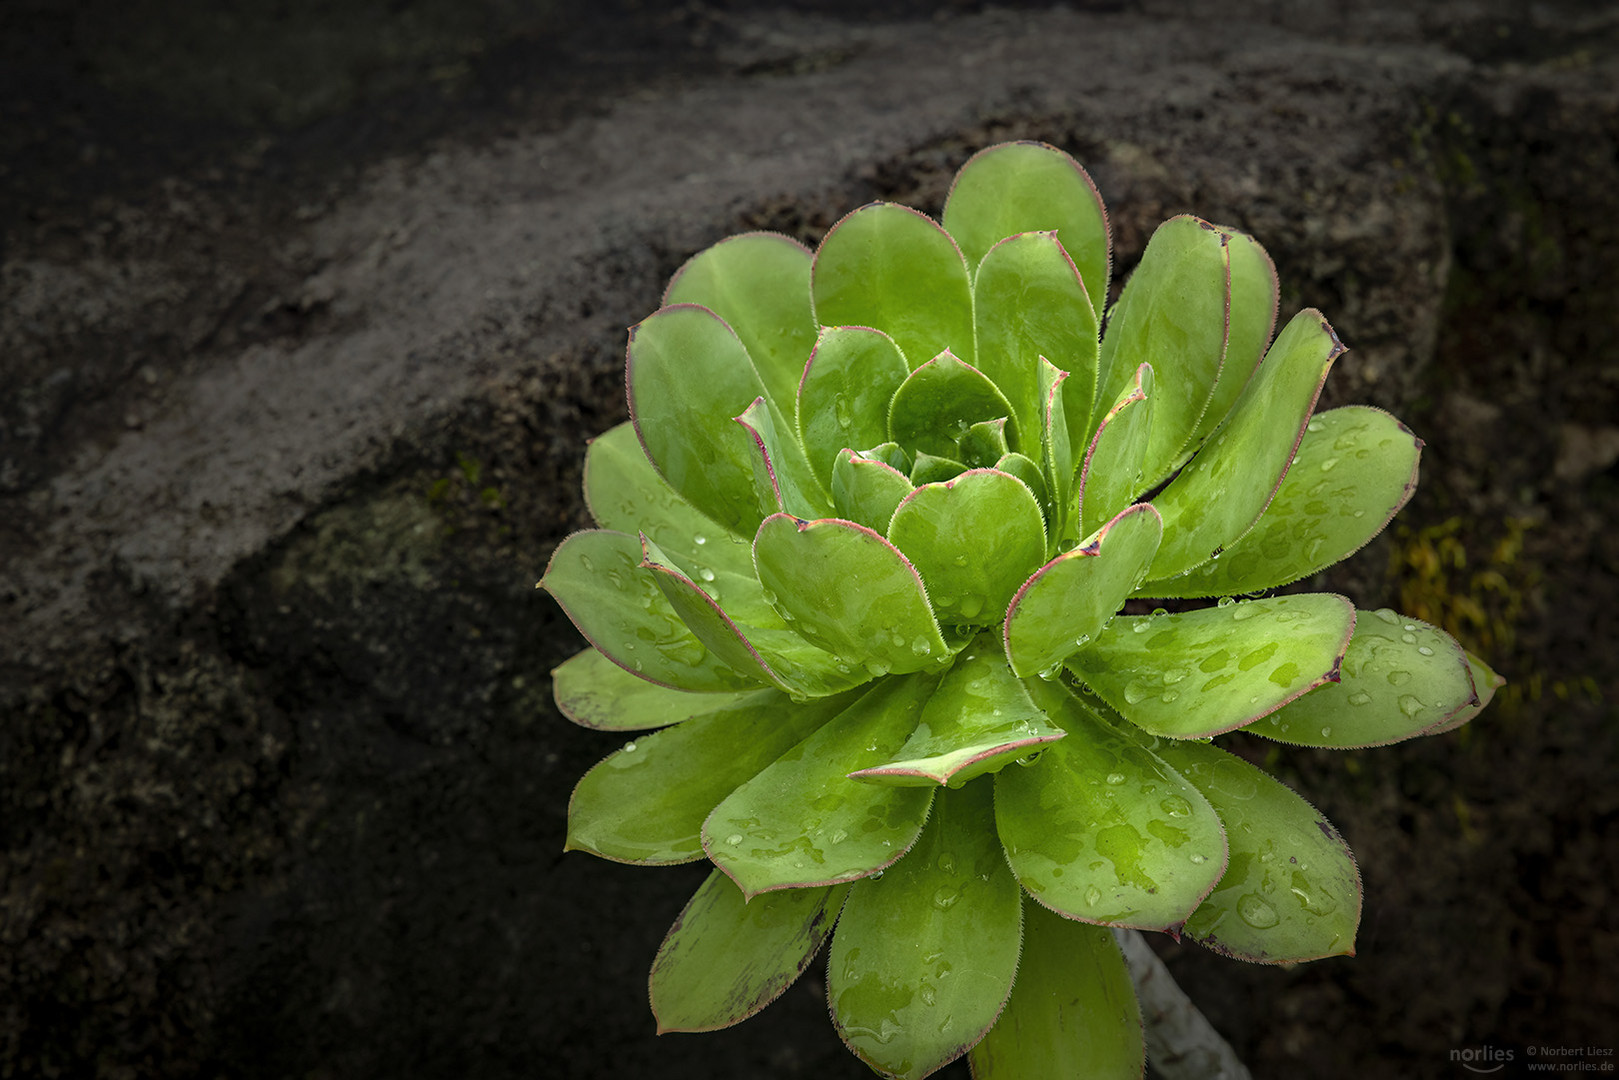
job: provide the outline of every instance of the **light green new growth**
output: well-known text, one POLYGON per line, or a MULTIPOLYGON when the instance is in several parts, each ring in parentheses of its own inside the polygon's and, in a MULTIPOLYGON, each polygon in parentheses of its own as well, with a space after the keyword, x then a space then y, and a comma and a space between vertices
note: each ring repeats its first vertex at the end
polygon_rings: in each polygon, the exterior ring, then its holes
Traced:
POLYGON ((620 861, 663 865, 706 858, 716 867, 659 949, 650 986, 660 1030, 706 1031, 742 1021, 781 994, 830 936, 827 991, 836 1028, 852 1051, 883 1075, 921 1078, 969 1051, 978 1078, 1140 1077, 1143 1045, 1131 983, 1107 927, 1167 930, 1239 959, 1280 964, 1351 953, 1362 902, 1355 862, 1336 830, 1285 785, 1205 740, 1235 729, 1305 746, 1364 747, 1451 729, 1479 712, 1502 680, 1441 631, 1388 611, 1363 612, 1334 594, 1253 597, 1344 560, 1379 532, 1413 493, 1421 442, 1388 414, 1361 405, 1313 413, 1324 378, 1344 348, 1318 311, 1299 311, 1276 333, 1275 267, 1252 237, 1185 215, 1160 227, 1103 325, 1112 253, 1105 210, 1087 173, 1058 149, 1023 142, 984 149, 959 172, 939 224, 908 207, 875 203, 844 217, 813 252, 778 234, 741 234, 698 254, 673 277, 662 307, 631 330, 626 370, 631 420, 592 442, 584 492, 598 526, 560 544, 542 581, 592 645, 555 672, 561 711, 586 727, 641 734, 584 776, 571 801, 568 846, 620 861), (1211 598, 1176 614, 1119 615, 1130 598, 1211 598))

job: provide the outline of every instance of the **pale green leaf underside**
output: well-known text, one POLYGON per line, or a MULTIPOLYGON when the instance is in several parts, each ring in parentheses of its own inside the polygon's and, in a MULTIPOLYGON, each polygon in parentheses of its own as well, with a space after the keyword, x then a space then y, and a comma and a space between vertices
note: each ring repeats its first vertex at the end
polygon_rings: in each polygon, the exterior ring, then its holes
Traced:
POLYGON ((1151 580, 1170 579, 1212 559, 1247 531, 1264 510, 1289 466, 1330 365, 1344 351, 1328 323, 1315 310, 1304 310, 1284 328, 1227 419, 1198 454, 1153 501, 1165 520, 1165 538, 1148 573, 1151 580))
POLYGON ((1123 717, 1150 733, 1177 738, 1200 738, 1231 730, 1263 716, 1336 676, 1355 622, 1353 606, 1341 596, 1311 594, 1252 601, 1175 614, 1116 617, 1089 648, 1070 657, 1067 665, 1074 675, 1123 717))
POLYGON ((593 730, 624 732, 648 730, 675 724, 702 714, 735 705, 753 691, 696 694, 655 684, 624 670, 592 646, 572 657, 552 671, 554 696, 559 710, 572 722, 593 730))
POLYGON ((1036 702, 1069 736, 1048 746, 1034 764, 1009 766, 996 774, 996 825, 1008 859, 1021 884, 1042 904, 1068 917, 1099 924, 1159 929, 1179 926, 1213 886, 1225 864, 1225 843, 1220 821, 1196 789, 1142 747, 1105 724, 1067 690, 1041 679, 1027 684, 1036 702))
POLYGON ((1423 622, 1383 609, 1358 614, 1355 631, 1343 661, 1341 682, 1321 686, 1248 728, 1251 732, 1286 743, 1337 748, 1357 748, 1389 744, 1441 727, 1478 702, 1467 655, 1450 635, 1423 622))
POLYGON ((778 691, 761 691, 736 705, 694 717, 683 723, 635 739, 588 771, 576 787, 569 804, 568 850, 586 850, 616 861, 656 864, 688 862, 704 856, 700 830, 705 817, 731 792, 852 702, 853 695, 825 698, 795 707, 778 691))
POLYGON ((1140 1011, 1131 977, 1110 931, 1063 918, 1026 898, 1024 905, 1024 948, 1011 997, 996 1024, 970 1054, 974 1080, 1028 1080, 1032 1078, 1084 1078, 1088 1080, 1140 1080, 1144 1071, 1145 1051, 1140 1011))
POLYGON ((794 890, 746 901, 735 885, 716 869, 692 897, 661 944, 650 974, 650 997, 660 1034, 673 1031, 696 1032, 717 1030, 748 1019, 776 999, 803 972, 831 931, 848 889, 841 886, 794 890))
POLYGON ((847 773, 887 760, 907 740, 938 678, 920 674, 886 680, 728 795, 715 808, 702 827, 704 845, 711 859, 750 896, 769 890, 836 883, 866 876, 894 863, 913 844, 929 811, 930 790, 886 788, 849 781, 847 773))
POLYGON ((1255 592, 1300 580, 1347 558, 1380 532, 1415 491, 1422 443, 1403 424, 1383 411, 1367 406, 1348 406, 1319 413, 1310 419, 1291 466, 1272 500, 1253 527, 1215 559, 1181 577, 1146 584, 1141 592, 1154 597, 1204 597, 1255 592))
POLYGON ((988 782, 938 792, 931 818, 912 852, 879 878, 866 878, 852 886, 833 941, 828 966, 828 998, 839 1035, 857 1056, 886 1075, 913 1080, 927 1075, 961 1055, 980 1040, 1000 1012, 1012 988, 1021 937, 1021 894, 995 839, 988 782))
POLYGON ((1120 514, 1081 545, 1052 560, 1030 577, 1010 606, 1005 626, 1005 651, 1014 673, 1025 678, 1048 668, 1088 645, 1120 608, 1149 564, 1162 532, 1162 521, 1150 504, 1136 504, 1120 514))
POLYGON ((1098 320, 1108 296, 1111 242, 1105 209, 1092 179, 1071 156, 1049 145, 1032 142, 1000 144, 977 153, 962 167, 953 183, 943 214, 944 227, 957 239, 971 266, 977 268, 993 245, 1015 234, 1052 230, 1079 271, 1098 320))
POLYGON ((1161 757, 1201 790, 1225 822, 1230 843, 1230 865, 1218 885, 1187 922, 1185 935, 1220 953, 1253 962, 1299 962, 1352 952, 1362 904, 1359 877, 1351 852, 1334 827, 1300 796, 1256 767, 1219 748, 1199 742, 1164 742, 1156 748, 1161 757))
POLYGON ((660 590, 653 572, 641 567, 641 546, 638 538, 611 531, 589 530, 571 534, 556 549, 540 584, 551 593, 587 640, 625 670, 662 685, 702 692, 742 690, 760 685, 758 677, 734 670, 701 643, 683 623, 660 590))
POLYGON ((797 385, 817 335, 809 301, 811 251, 796 241, 776 233, 756 232, 729 237, 694 256, 672 278, 663 300, 665 306, 688 303, 704 306, 726 321, 744 344, 763 382, 772 405, 790 423, 795 413, 797 385))
POLYGON ((970 364, 974 356, 971 296, 967 266, 954 240, 934 221, 910 208, 888 203, 872 203, 847 215, 828 232, 816 253, 812 268, 812 293, 815 321, 824 326, 868 326, 890 334, 912 368, 948 349, 970 364))

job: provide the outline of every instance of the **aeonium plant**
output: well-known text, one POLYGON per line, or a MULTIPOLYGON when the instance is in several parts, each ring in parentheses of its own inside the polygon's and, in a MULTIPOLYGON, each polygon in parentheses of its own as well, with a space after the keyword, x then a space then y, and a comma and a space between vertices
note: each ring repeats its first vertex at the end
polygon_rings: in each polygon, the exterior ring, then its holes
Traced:
POLYGON ((1383 528, 1415 487, 1421 441, 1387 413, 1359 405, 1313 413, 1323 379, 1344 348, 1320 313, 1305 309, 1275 333, 1278 289, 1272 261, 1249 235, 1185 215, 1160 226, 1111 311, 1105 311, 1112 251, 1105 209, 1086 171, 1054 147, 1016 142, 979 152, 957 174, 940 223, 906 207, 876 202, 845 216, 813 252, 779 234, 741 234, 697 254, 671 280, 662 307, 631 330, 626 373, 631 420, 590 443, 583 487, 596 528, 560 544, 541 581, 592 645, 554 672, 559 709, 584 727, 637 734, 582 778, 570 802, 568 848, 656 866, 708 859, 715 868, 674 924, 651 967, 651 1001, 660 1031, 709 1031, 745 1020, 791 985, 830 936, 826 986, 833 1022, 846 1045, 880 1074, 921 1078, 967 1052, 977 1077, 1140 1076, 1144 1041, 1131 982, 1108 927, 1163 930, 1249 962, 1295 962, 1352 952, 1362 902, 1357 869, 1339 833, 1296 793, 1210 739, 1239 729, 1291 744, 1354 749, 1452 729, 1479 712, 1501 680, 1441 630, 1387 610, 1359 611, 1341 595, 1265 595, 1347 558, 1383 528), (1209 600, 1174 613, 1121 614, 1129 598, 1209 600))

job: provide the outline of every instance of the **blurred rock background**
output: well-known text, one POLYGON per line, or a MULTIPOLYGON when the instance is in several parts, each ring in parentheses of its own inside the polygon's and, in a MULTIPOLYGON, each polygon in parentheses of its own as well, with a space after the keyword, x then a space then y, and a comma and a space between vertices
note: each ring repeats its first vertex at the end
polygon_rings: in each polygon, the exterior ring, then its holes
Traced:
POLYGON ((535 582, 560 537, 586 522, 577 486, 584 440, 623 418, 623 330, 655 307, 666 276, 697 249, 743 228, 775 228, 811 242, 848 209, 880 197, 939 212, 950 176, 974 149, 1009 138, 1047 139, 1090 168, 1114 217, 1116 269, 1127 272, 1158 221, 1184 210, 1253 231, 1277 259, 1284 312, 1319 306, 1348 344, 1323 401, 1388 407, 1428 440, 1420 492, 1387 535, 1313 584, 1444 624, 1512 680, 1493 708, 1463 732, 1378 750, 1335 755, 1228 740, 1297 787, 1336 821, 1360 857, 1367 895, 1358 956, 1285 970, 1250 967, 1160 942, 1172 969, 1260 1077, 1455 1076, 1452 1049, 1611 1045, 1619 996, 1615 871, 1619 587, 1619 14, 1607 3, 1497 1, 1193 4, 1148 0, 1036 3, 596 3, 286 0, 278 5, 19 1, 0 12, 0 1077, 864 1077, 830 1029, 816 969, 756 1020, 716 1036, 653 1036, 644 971, 701 869, 642 870, 560 853, 570 786, 614 741, 565 724, 550 705, 548 671, 581 643, 535 582))

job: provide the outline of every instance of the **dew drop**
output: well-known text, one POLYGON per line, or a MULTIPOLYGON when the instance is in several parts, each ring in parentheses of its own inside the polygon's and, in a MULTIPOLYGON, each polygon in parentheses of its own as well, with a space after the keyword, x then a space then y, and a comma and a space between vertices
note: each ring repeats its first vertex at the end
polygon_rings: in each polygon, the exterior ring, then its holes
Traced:
POLYGON ((1204 855, 1199 853, 1195 853, 1190 856, 1190 861, 1195 864, 1201 864, 1206 862, 1207 857, 1204 855))
POLYGON ((1191 812, 1191 806, 1185 799, 1178 796, 1170 795, 1160 802, 1160 807, 1164 812, 1172 817, 1188 817, 1191 812))
POLYGON ((1167 704, 1173 703, 1179 696, 1179 691, 1173 690, 1166 690, 1159 698, 1160 702, 1167 704))
POLYGON ((594 571, 594 564, 588 555, 582 554, 579 557, 579 561, 582 567, 587 571, 594 571))
POLYGON ((694 543, 699 546, 705 545, 708 542, 706 537, 700 534, 694 535, 694 543))
POLYGON ((840 843, 846 839, 848 835, 847 831, 843 829, 836 829, 830 837, 830 842, 835 844, 840 843))
POLYGON ((1226 608, 1231 606, 1237 602, 1233 596, 1222 596, 1217 601, 1216 607, 1226 608))
POLYGON ((1238 903, 1238 913, 1245 922, 1257 929, 1265 929, 1275 926, 1280 921, 1278 913, 1270 904, 1257 894, 1250 893, 1243 896, 1238 903))
POLYGON ((1330 737, 1331 731, 1331 726, 1324 726, 1320 729, 1320 733, 1323 738, 1330 737))
POLYGON ((634 753, 637 749, 637 744, 634 740, 626 743, 622 749, 624 753, 634 753))
POLYGON ((1413 633, 1408 632, 1401 635, 1401 639, 1404 644, 1415 644, 1416 638, 1413 633))
POLYGON ((1398 616, 1390 609, 1385 608, 1376 610, 1372 613, 1382 621, 1391 625, 1397 625, 1399 621, 1398 616))
POLYGON ((1101 900, 1101 892, 1099 888, 1093 885, 1088 888, 1085 895, 1085 900, 1088 906, 1093 907, 1097 906, 1101 900))
POLYGON ((1349 694, 1347 699, 1349 704, 1358 706, 1366 704, 1372 700, 1371 695, 1365 691, 1361 690, 1349 694))
POLYGON ((935 907, 941 910, 947 909, 954 905, 960 898, 959 890, 952 886, 941 886, 934 892, 933 903, 935 907))
POLYGON ((705 582, 713 582, 716 576, 714 570, 704 567, 699 570, 699 577, 705 582))
POLYGON ((836 394, 834 398, 834 415, 840 427, 847 428, 852 425, 852 411, 843 394, 836 394))
POLYGON ((1403 714, 1409 718, 1413 718, 1426 709, 1426 705, 1413 695, 1401 695, 1397 702, 1403 714))
POLYGON ((733 833, 726 838, 726 843, 733 846, 741 844, 743 837, 740 833, 733 833))
POLYGON ((1393 670, 1388 673, 1386 677, 1388 682, 1393 685, 1402 685, 1409 681, 1411 675, 1408 671, 1400 670, 1393 670))
POLYGON ((1417 650, 1420 655, 1425 656, 1430 656, 1434 655, 1434 650, 1427 646, 1419 646, 1417 650))
POLYGON ((1234 621, 1244 621, 1258 614, 1257 605, 1249 604, 1239 604, 1232 607, 1232 617, 1234 621))
POLYGON ((1122 785, 1126 778, 1124 774, 1115 772, 1107 775, 1105 779, 1107 784, 1114 786, 1122 785))
POLYGON ((1337 457, 1330 457, 1322 461, 1320 468, 1323 472, 1331 471, 1338 464, 1339 460, 1337 457))

